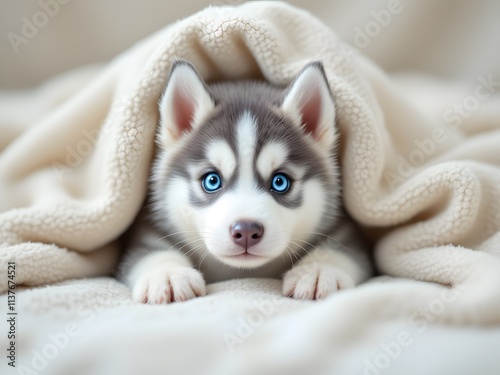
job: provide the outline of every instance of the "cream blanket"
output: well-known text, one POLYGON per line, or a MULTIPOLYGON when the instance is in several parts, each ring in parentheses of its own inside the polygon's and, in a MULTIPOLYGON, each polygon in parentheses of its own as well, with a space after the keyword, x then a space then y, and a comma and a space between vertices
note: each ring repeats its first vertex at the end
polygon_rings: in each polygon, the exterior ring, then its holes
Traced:
MULTIPOLYGON (((275 280, 237 281, 212 285, 208 297, 166 307, 130 306, 129 292, 115 281, 104 279, 70 282, 62 286, 24 291, 18 297, 26 319, 19 323, 20 334, 26 338, 18 349, 27 356, 17 361, 33 369, 34 348, 43 349, 51 339, 43 332, 67 332, 61 322, 35 329, 38 314, 53 310, 69 322, 94 321, 57 365, 44 355, 52 374, 66 374, 82 352, 80 373, 120 373, 120 367, 106 367, 101 352, 116 343, 118 350, 132 349, 149 358, 149 365, 160 363, 170 373, 180 373, 178 353, 184 342, 191 342, 197 359, 188 366, 207 368, 218 374, 234 374, 244 363, 251 363, 247 373, 304 373, 299 366, 301 355, 319 371, 357 364, 340 370, 360 373, 372 364, 377 372, 386 365, 376 355, 339 364, 328 353, 341 353, 344 344, 360 335, 360 328, 373 329, 390 317, 409 324, 415 332, 433 322, 488 325, 500 323, 500 116, 499 77, 481 76, 464 100, 456 103, 445 86, 420 79, 392 79, 353 49, 343 44, 330 29, 307 13, 282 3, 255 2, 236 7, 212 7, 168 27, 132 47, 100 71, 82 71, 59 78, 27 95, 0 94, 0 268, 6 271, 8 261, 16 264, 15 282, 24 286, 37 286, 69 279, 106 275, 117 262, 117 239, 131 223, 144 200, 157 120, 156 104, 174 59, 183 58, 193 62, 205 80, 263 78, 277 84, 288 84, 306 62, 322 59, 338 109, 338 123, 341 132, 344 199, 349 212, 377 240, 375 250, 376 265, 387 275, 424 281, 378 280, 311 305, 279 297, 275 280), (226 361, 214 362, 218 354, 231 352, 238 351, 226 361), (85 357, 96 361, 92 372, 83 366, 85 357), (99 345, 92 344, 93 333, 103 335, 99 345), (28 346, 28 335, 36 346, 28 346)), ((388 336, 402 348, 416 338, 399 327, 388 336)), ((7 277, 0 278, 1 292, 8 290, 7 277)), ((123 369, 131 367, 130 359, 122 361, 123 369)))

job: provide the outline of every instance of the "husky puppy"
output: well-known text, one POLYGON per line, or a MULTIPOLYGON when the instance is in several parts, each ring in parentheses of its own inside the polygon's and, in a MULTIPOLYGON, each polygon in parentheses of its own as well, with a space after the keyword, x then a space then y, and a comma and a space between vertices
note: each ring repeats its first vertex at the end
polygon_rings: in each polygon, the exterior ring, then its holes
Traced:
POLYGON ((316 61, 307 65, 286 90, 263 82, 231 82, 206 85, 193 66, 185 61, 177 61, 173 65, 166 87, 159 104, 160 123, 158 137, 159 151, 154 162, 150 189, 151 201, 141 216, 121 268, 122 279, 131 287, 134 301, 156 304, 181 301, 206 294, 206 282, 246 277, 283 277, 283 294, 298 299, 319 299, 341 289, 354 287, 369 275, 369 269, 347 219, 341 216, 340 185, 336 154, 335 106, 322 64, 316 61))

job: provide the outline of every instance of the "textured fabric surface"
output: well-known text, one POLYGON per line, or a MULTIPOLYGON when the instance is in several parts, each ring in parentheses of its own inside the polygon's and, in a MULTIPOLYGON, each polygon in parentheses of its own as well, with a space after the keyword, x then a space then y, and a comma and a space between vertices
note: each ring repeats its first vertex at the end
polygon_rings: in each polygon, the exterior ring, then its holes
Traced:
MULTIPOLYGON (((411 281, 393 280, 374 280, 353 291, 347 291, 318 302, 300 302, 280 295, 281 286, 278 280, 253 279, 235 280, 209 285, 208 296, 166 306, 132 304, 129 289, 111 278, 98 278, 85 280, 71 280, 55 286, 18 291, 18 310, 23 312, 18 321, 17 366, 11 373, 29 373, 57 375, 164 374, 298 374, 428 374, 432 375, 480 373, 486 375, 496 375, 500 364, 497 352, 499 326, 483 329, 435 324, 435 320, 442 312, 440 305, 449 310, 460 297, 459 293, 455 299, 451 295, 419 307, 426 317, 417 317, 411 313, 392 315, 402 305, 393 300, 394 293, 405 293, 404 302, 420 296, 422 285, 411 281)), ((6 306, 6 296, 1 296, 1 306, 6 306)))
MULTIPOLYGON (((262 367, 262 373, 305 373, 297 367, 302 357, 307 364, 318 358, 317 369, 351 365, 348 370, 362 373, 365 364, 353 356, 354 343, 341 365, 325 353, 340 353, 345 343, 361 337, 377 346, 377 336, 397 340, 401 325, 378 336, 391 318, 417 329, 430 322, 485 325, 500 324, 500 167, 500 103, 498 78, 484 75, 470 88, 464 87, 465 97, 462 114, 453 110, 456 92, 441 81, 389 76, 344 44, 331 30, 306 12, 281 3, 255 2, 236 7, 212 7, 165 28, 128 50, 100 71, 82 71, 61 77, 29 94, 13 96, 3 92, 0 98, 0 267, 5 270, 9 261, 16 262, 16 282, 32 287, 69 279, 105 275, 114 266, 117 256, 116 240, 132 221, 144 200, 157 120, 156 103, 175 58, 191 60, 206 80, 264 78, 276 84, 287 84, 308 61, 322 59, 338 109, 338 125, 341 132, 344 199, 349 212, 376 240, 375 257, 378 267, 387 275, 425 282, 396 279, 386 282, 376 281, 317 303, 302 303, 279 297, 272 305, 279 318, 266 320, 255 334, 238 347, 247 348, 219 363, 213 361, 228 350, 222 334, 250 317, 256 303, 277 296, 277 280, 239 281, 214 285, 206 298, 166 307, 132 306, 126 288, 111 280, 71 282, 62 286, 28 290, 19 293, 26 318, 20 326, 26 353, 49 337, 41 332, 61 324, 86 307, 104 310, 67 351, 48 374, 66 374, 83 350, 103 374, 108 363, 103 355, 115 341, 117 351, 133 348, 141 355, 170 352, 150 359, 150 366, 172 359, 172 374, 181 361, 175 353, 183 341, 196 337, 197 359, 188 365, 210 367, 214 374, 235 373, 234 369, 248 362, 262 367), (40 313, 48 314, 46 328, 38 328, 40 313), (102 333, 98 346, 94 341, 102 333), (247 289, 249 294, 238 298, 247 289)), ((485 332, 474 332, 478 343, 490 338, 485 332)), ((6 292, 8 279, 2 277, 0 287, 6 292)), ((128 368, 126 360, 114 365, 128 368)))

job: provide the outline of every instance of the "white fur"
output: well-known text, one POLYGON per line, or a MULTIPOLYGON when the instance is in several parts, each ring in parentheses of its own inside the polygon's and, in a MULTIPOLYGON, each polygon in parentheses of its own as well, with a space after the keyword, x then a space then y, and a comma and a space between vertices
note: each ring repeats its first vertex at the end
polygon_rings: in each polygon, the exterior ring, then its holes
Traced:
POLYGON ((196 209, 189 204, 189 187, 187 181, 180 177, 175 177, 169 182, 170 186, 169 193, 164 195, 165 198, 164 203, 168 209, 171 218, 175 221, 176 225, 184 229, 185 232, 193 233, 196 229, 193 219, 197 214, 196 209))
POLYGON ((207 152, 207 157, 209 164, 215 166, 223 175, 224 179, 229 179, 233 174, 237 165, 236 157, 233 152, 230 146, 226 142, 221 140, 211 142, 206 148, 207 152))
POLYGON ((245 111, 236 125, 237 133, 237 144, 239 156, 239 180, 238 185, 241 190, 242 187, 245 191, 253 187, 254 183, 253 166, 254 152, 255 154, 256 136, 257 138, 255 121, 250 112, 245 111))
POLYGON ((269 178, 274 171, 283 166, 289 153, 287 148, 284 144, 278 143, 270 143, 265 145, 264 145, 258 157, 256 165, 258 171, 263 178, 269 178))
POLYGON ((364 276, 357 262, 350 256, 342 252, 334 251, 330 248, 322 247, 318 247, 306 257, 302 258, 299 263, 285 274, 283 280, 283 294, 299 299, 320 299, 337 290, 351 288, 363 280, 364 276))
POLYGON ((176 250, 171 249, 168 251, 159 251, 141 259, 134 267, 127 279, 129 285, 133 285, 132 295, 134 299, 139 302, 154 304, 159 304, 186 300, 198 296, 205 295, 206 289, 203 277, 200 272, 192 268, 191 264, 185 256, 176 250))

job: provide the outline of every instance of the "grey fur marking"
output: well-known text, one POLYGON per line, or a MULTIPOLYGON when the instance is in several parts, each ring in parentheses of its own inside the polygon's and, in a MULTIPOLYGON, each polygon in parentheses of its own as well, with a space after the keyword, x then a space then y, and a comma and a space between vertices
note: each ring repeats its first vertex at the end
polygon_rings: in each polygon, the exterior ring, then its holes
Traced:
MULTIPOLYGON (((224 140, 230 147, 235 155, 239 157, 239 151, 236 144, 236 132, 235 125, 246 110, 256 119, 257 131, 257 142, 254 157, 254 174, 258 188, 265 192, 270 190, 269 181, 265 181, 258 173, 256 167, 256 161, 264 145, 274 141, 278 141, 286 146, 289 151, 287 162, 298 166, 305 167, 306 171, 304 181, 315 177, 331 190, 338 190, 337 181, 332 180, 331 173, 325 166, 318 154, 304 138, 304 133, 286 116, 280 111, 279 107, 287 90, 273 86, 263 82, 250 81, 233 83, 219 83, 207 86, 208 90, 216 105, 213 113, 187 135, 188 139, 183 148, 176 153, 169 165, 157 165, 157 172, 160 168, 170 176, 181 176, 186 179, 191 178, 186 170, 186 166, 206 161, 205 147, 210 140, 224 140)), ((235 186, 239 172, 238 167, 234 174, 221 191, 213 194, 207 194, 206 199, 202 200, 191 193, 191 203, 198 207, 205 207, 214 203, 221 194, 235 186)), ((301 194, 291 199, 287 195, 269 192, 279 204, 292 208, 299 207, 302 203, 301 194)), ((164 184, 169 184, 165 175, 164 184)), ((324 220, 330 221, 331 217, 324 220)), ((163 190, 160 185, 159 191, 163 190)))

